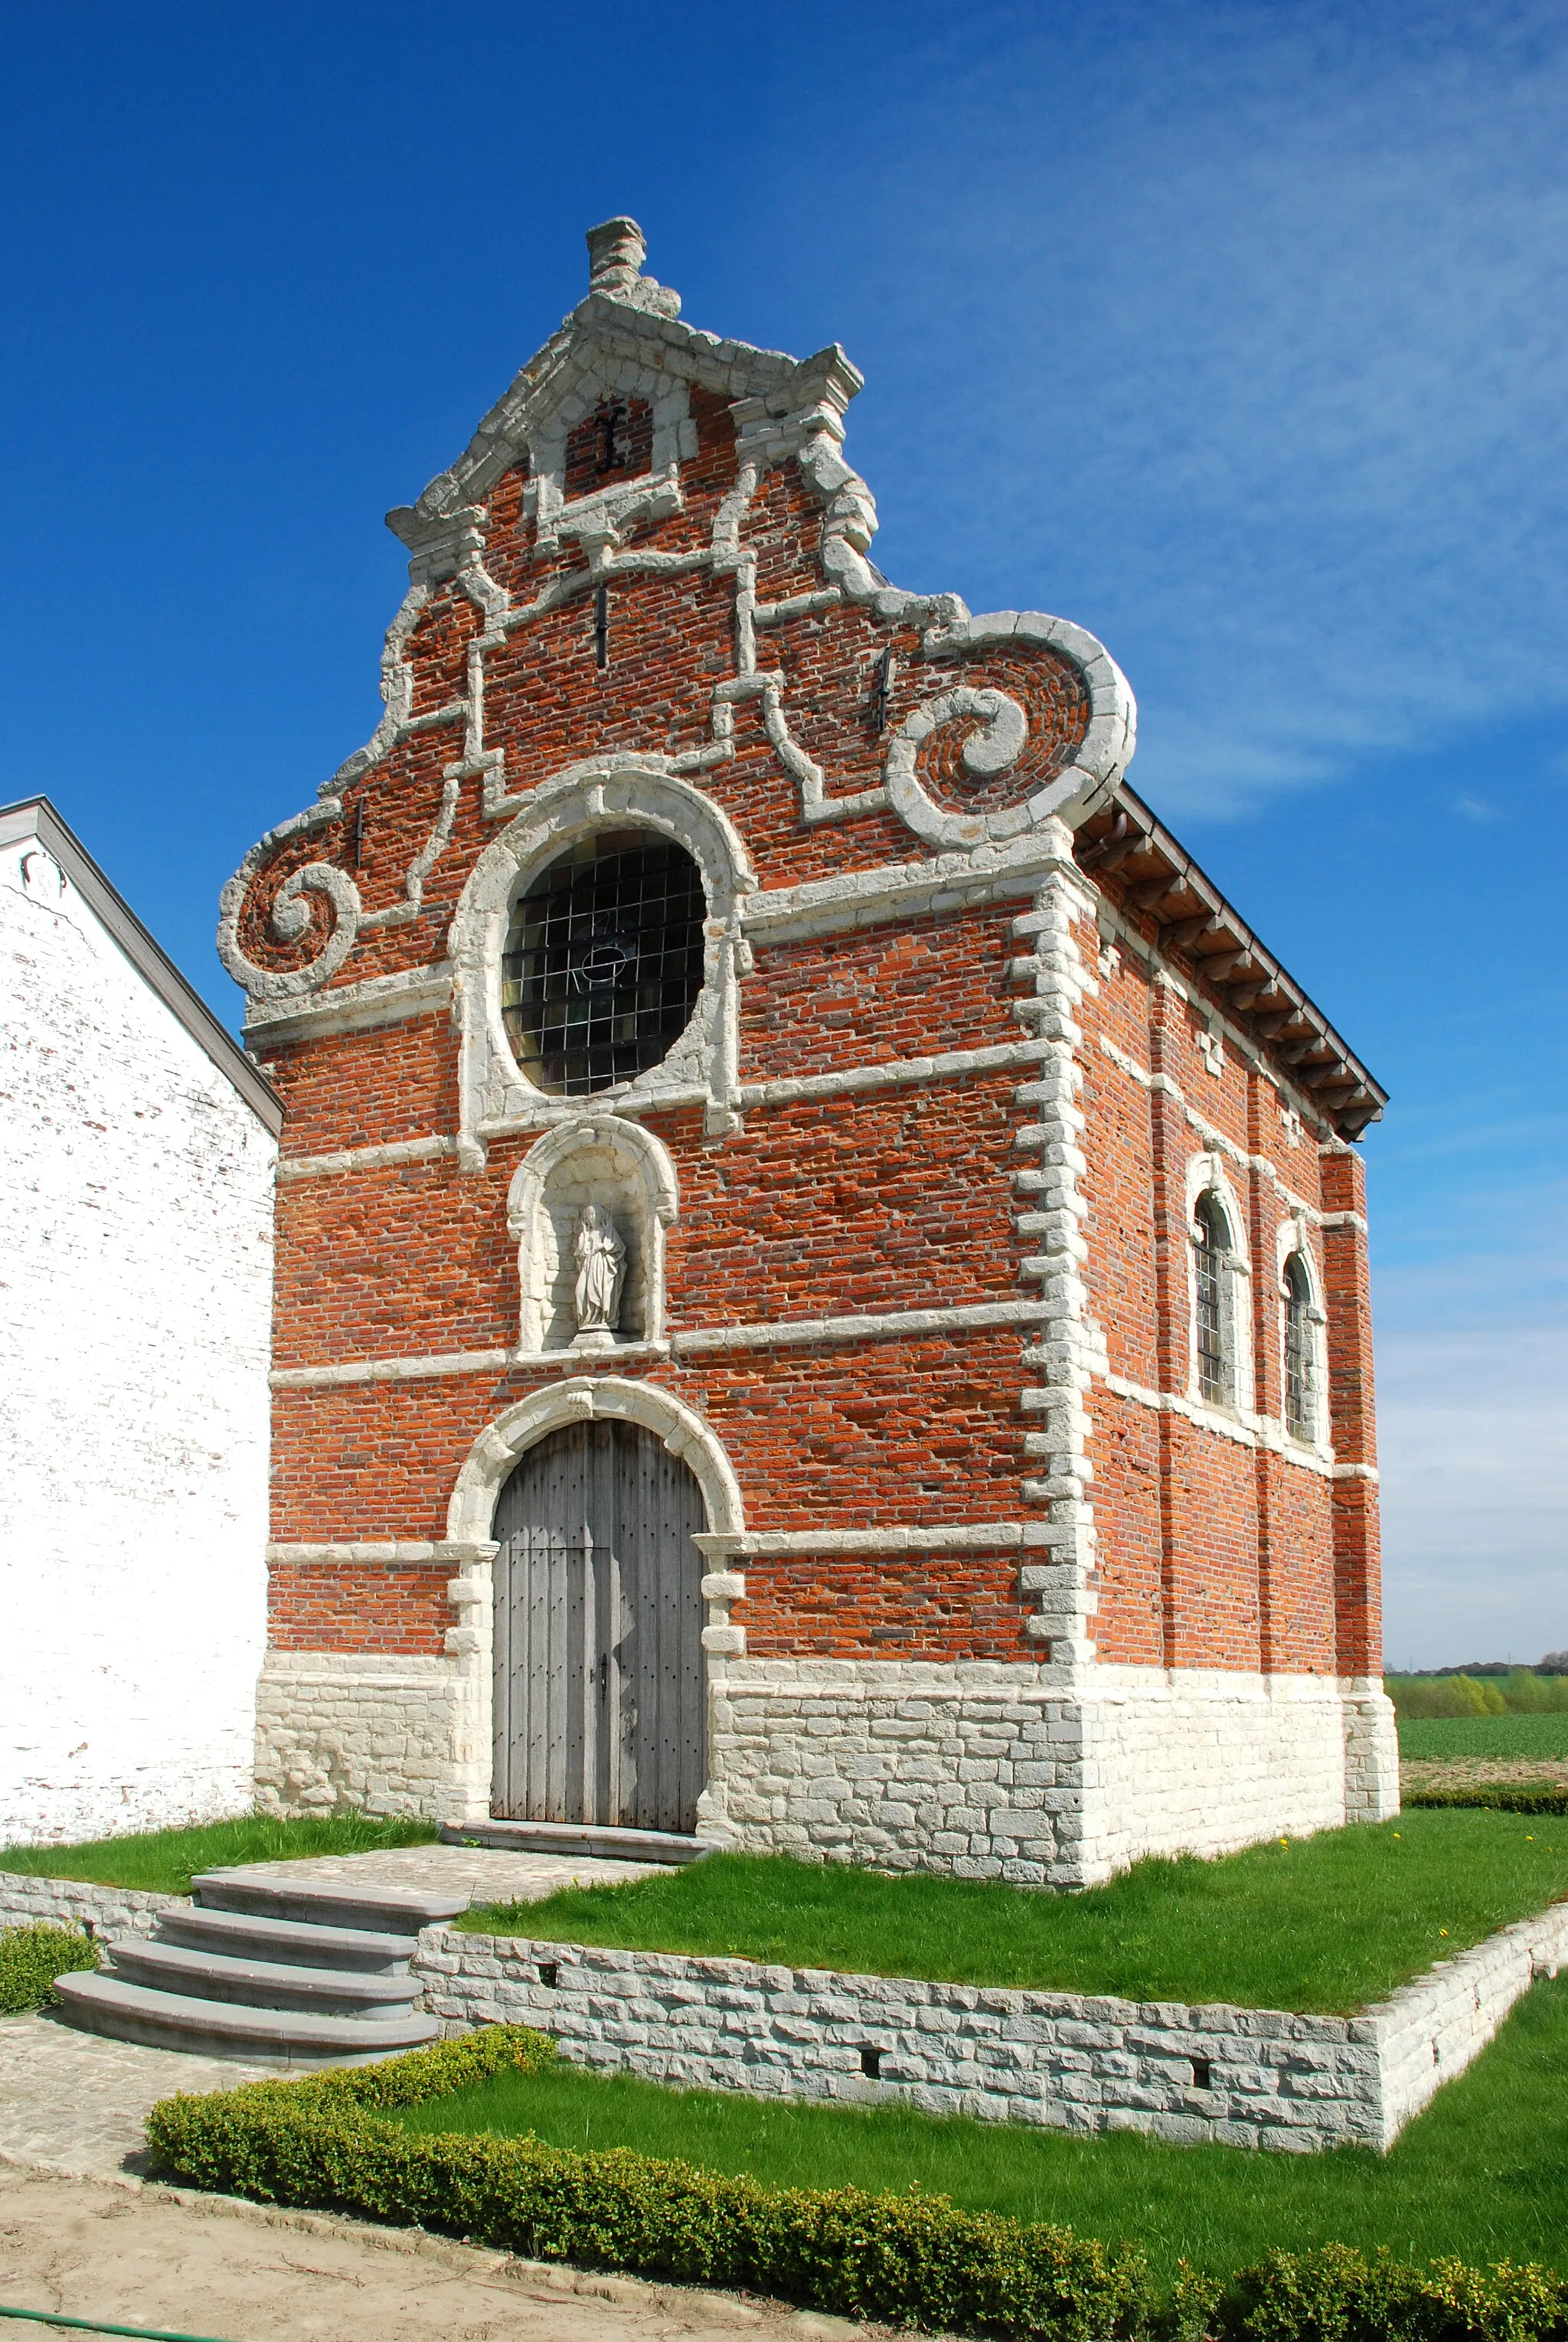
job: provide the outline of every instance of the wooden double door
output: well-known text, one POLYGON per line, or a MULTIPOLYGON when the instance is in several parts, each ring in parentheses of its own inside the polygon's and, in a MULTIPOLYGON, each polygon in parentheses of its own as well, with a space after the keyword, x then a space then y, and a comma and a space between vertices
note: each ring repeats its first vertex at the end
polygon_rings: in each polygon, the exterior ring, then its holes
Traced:
POLYGON ((690 1471, 639 1425, 599 1419, 558 1430, 528 1451, 502 1491, 495 1516, 494 1729, 493 1811, 507 1817, 692 1832, 706 1773, 705 1686, 701 1639, 703 1561, 691 1539, 706 1526, 701 1493, 690 1471))

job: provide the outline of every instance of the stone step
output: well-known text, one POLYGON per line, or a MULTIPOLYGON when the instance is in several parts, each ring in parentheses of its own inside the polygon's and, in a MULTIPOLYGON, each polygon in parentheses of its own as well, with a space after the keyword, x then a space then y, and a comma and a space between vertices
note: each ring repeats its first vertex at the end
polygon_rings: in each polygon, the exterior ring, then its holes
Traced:
POLYGON ((79 1972, 59 1977, 55 1988, 71 2021, 87 2029, 154 2047, 228 2056, 285 2066, 363 2064, 432 2043, 441 2037, 437 2019, 412 2012, 392 2019, 283 2011, 220 2002, 152 1989, 101 1973, 79 1972))
POLYGON ((209 1871, 192 1878, 192 1894, 198 1907, 238 1912, 248 1916, 377 1934, 416 1935, 422 1927, 454 1917, 469 1906, 471 1892, 440 1893, 352 1887, 327 1881, 286 1881, 275 1876, 259 1877, 251 1869, 209 1871))
POLYGON ((345 1970, 255 1960, 185 1948, 157 1940, 132 1937, 113 1941, 107 1947, 115 1977, 165 1993, 271 2009, 390 2018, 404 2015, 420 1995, 420 1981, 408 1974, 372 1976, 345 1970))
POLYGON ((383 1934, 258 1917, 245 1913, 193 1907, 165 1909, 157 1919, 157 1940, 243 1959, 300 1964, 311 1967, 342 1969, 367 1975, 405 1971, 418 1946, 415 1934, 383 1934))
POLYGON ((720 1843, 683 1834, 600 1825, 493 1819, 475 1824, 442 1826, 439 1834, 441 1842, 534 1853, 597 1857, 601 1858, 670 1866, 691 1864, 724 1848, 720 1843))

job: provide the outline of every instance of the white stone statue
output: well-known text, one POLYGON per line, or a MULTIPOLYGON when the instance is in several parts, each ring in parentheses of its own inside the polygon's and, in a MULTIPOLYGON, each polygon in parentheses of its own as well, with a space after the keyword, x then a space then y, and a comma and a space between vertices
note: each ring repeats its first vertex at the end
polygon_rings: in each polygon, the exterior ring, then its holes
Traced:
POLYGON ((602 1346, 614 1342, 626 1266, 626 1251, 605 1206, 589 1203, 580 1213, 574 1246, 576 1272, 574 1297, 577 1327, 576 1346, 602 1346))

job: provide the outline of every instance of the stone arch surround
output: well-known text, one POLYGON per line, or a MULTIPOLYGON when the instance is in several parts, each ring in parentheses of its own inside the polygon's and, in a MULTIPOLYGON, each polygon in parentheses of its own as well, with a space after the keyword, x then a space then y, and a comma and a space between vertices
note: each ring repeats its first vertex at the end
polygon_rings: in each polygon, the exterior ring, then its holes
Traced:
MULTIPOLYGON (((448 1506, 447 1536, 440 1543, 272 1549, 278 1556, 301 1553, 377 1562, 434 1563, 453 1568, 446 1596, 455 1616, 440 1655, 390 1656, 327 1650, 269 1651, 257 1689, 256 1793, 263 1809, 282 1813, 360 1810, 427 1816, 461 1827, 489 1819, 492 1769, 494 1511, 501 1487, 525 1451, 556 1428, 594 1416, 634 1422, 652 1431, 693 1472, 703 1496, 709 1528, 697 1541, 713 1563, 701 1583, 708 1616, 702 1640, 708 1657, 710 1718, 725 1663, 744 1652, 744 1632, 730 1623, 730 1605, 744 1593, 744 1581, 723 1558, 745 1541, 744 1506, 738 1478, 717 1436, 688 1405, 657 1384, 598 1373, 536 1390, 504 1410, 479 1432, 456 1474, 448 1506)), ((715 1834, 725 1832, 723 1790, 715 1791, 699 1800, 699 1827, 715 1834)))
POLYGON ((743 905, 758 885, 744 842, 724 811, 682 777, 659 769, 662 758, 613 755, 572 766, 530 792, 526 807, 484 849, 464 887, 451 930, 455 1011, 460 1032, 458 1158, 469 1169, 483 1164, 488 1139, 503 1133, 534 1129, 632 1103, 703 1103, 710 1136, 733 1125, 737 1091, 737 970, 743 905), (600 828, 644 828, 681 846, 699 868, 706 898, 704 985, 688 1026, 659 1065, 585 1101, 558 1098, 527 1082, 513 1058, 501 1010, 500 959, 512 905, 531 878, 575 840, 600 828))
POLYGON ((458 1474, 448 1507, 448 1543, 494 1551, 490 1530, 500 1489, 524 1454, 551 1432, 584 1419, 604 1418, 634 1422, 655 1433, 667 1449, 691 1468, 703 1493, 711 1534, 730 1536, 744 1534, 744 1503, 738 1480, 721 1444, 707 1424, 686 1404, 656 1384, 595 1375, 535 1391, 505 1410, 476 1439, 458 1474))
POLYGON ((629 1238, 640 1344, 662 1346, 664 1335, 664 1232, 679 1217, 678 1181, 668 1150, 656 1136, 624 1117, 599 1111, 555 1126, 531 1146, 510 1182, 507 1206, 508 1231, 517 1243, 520 1298, 519 1340, 521 1355, 557 1354, 567 1345, 550 1339, 555 1310, 552 1288, 548 1221, 553 1191, 562 1179, 572 1185, 574 1200, 593 1199, 623 1206, 616 1217, 624 1238, 629 1238), (599 1173, 613 1168, 614 1195, 599 1193, 599 1173), (636 1225, 624 1226, 629 1203, 636 1225), (573 1176, 586 1173, 586 1185, 573 1176))
MULTIPOLYGON (((464 1623, 448 1636, 448 1646, 465 1674, 471 1759, 458 1790, 463 1810, 453 1818, 474 1823, 488 1817, 493 1691, 494 1513, 501 1490, 523 1456, 553 1432, 587 1419, 633 1422, 650 1431, 691 1471, 702 1493, 709 1537, 723 1546, 744 1535, 744 1500, 737 1476, 717 1436, 689 1406, 658 1385, 600 1374, 535 1391, 505 1410, 478 1436, 460 1469, 449 1502, 447 1551, 464 1557, 464 1568, 448 1593, 464 1623)), ((704 1575, 701 1585, 709 1617, 702 1635, 711 1678, 715 1663, 744 1650, 744 1635, 730 1624, 730 1604, 743 1590, 744 1581, 723 1569, 704 1575)), ((723 1808, 713 1791, 710 1724, 710 1783, 698 1802, 699 1827, 716 1833, 724 1830, 723 1808)))

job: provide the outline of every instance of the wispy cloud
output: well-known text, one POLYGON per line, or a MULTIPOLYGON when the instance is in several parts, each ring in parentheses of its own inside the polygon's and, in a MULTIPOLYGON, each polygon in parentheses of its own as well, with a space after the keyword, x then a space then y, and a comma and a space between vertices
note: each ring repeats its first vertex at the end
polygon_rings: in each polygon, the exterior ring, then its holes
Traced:
MULTIPOLYGON (((1050 600, 1107 635, 1148 706, 1140 772, 1165 805, 1212 811, 1333 776, 1368 753, 1433 741, 1493 711, 1559 704, 1568 686, 1560 624, 1568 561, 1568 29, 1559 15, 1523 7, 1367 12, 1258 7, 1111 11, 1074 33, 1064 14, 967 19, 967 39, 894 81, 886 120, 845 166, 919 218, 925 268, 967 289, 937 334, 924 329, 924 280, 888 278, 874 299, 884 332, 923 345, 922 430, 883 435, 905 484, 914 474, 923 541, 941 528, 987 596, 1050 600)), ((905 528, 889 513, 894 568, 905 528)))

